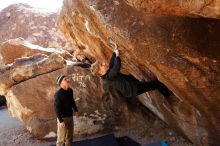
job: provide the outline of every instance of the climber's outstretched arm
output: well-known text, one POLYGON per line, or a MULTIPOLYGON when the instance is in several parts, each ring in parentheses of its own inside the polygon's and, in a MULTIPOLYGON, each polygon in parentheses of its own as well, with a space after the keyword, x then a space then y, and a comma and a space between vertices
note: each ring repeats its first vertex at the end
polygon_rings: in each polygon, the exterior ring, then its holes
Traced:
POLYGON ((112 60, 111 58, 110 63, 108 74, 108 78, 111 79, 112 79, 117 76, 120 71, 121 65, 121 61, 119 55, 119 51, 117 50, 115 50, 112 56, 112 60))
POLYGON ((116 55, 114 51, 113 53, 110 60, 109 65, 109 69, 111 69, 114 65, 114 61, 116 57, 116 55))
POLYGON ((117 55, 118 57, 119 55, 118 45, 114 43, 115 48, 114 46, 114 52, 112 54, 109 65, 109 69, 111 69, 114 65, 114 61, 117 55))

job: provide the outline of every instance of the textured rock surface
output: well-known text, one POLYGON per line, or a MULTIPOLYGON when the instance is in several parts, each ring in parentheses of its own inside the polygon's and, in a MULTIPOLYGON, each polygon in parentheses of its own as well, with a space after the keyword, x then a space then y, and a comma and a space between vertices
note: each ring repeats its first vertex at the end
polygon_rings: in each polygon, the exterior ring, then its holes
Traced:
POLYGON ((41 54, 37 54, 30 57, 16 59, 15 62, 9 65, 8 65, 0 70, 0 79, 1 77, 0 86, 0 95, 6 95, 8 91, 12 86, 20 83, 31 78, 33 78, 41 74, 47 73, 61 68, 63 67, 65 62, 63 58, 63 57, 60 56, 55 54, 52 54, 49 56, 41 54))
MULTIPOLYGON (((196 17, 201 16, 201 17, 218 18, 219 20, 220 16, 220 1, 218 0, 171 0, 156 0, 152 1, 138 0, 127 0, 127 4, 131 5, 131 6, 136 8, 136 9, 141 11, 147 14, 157 13, 158 14, 177 15, 182 16, 192 16, 196 17)), ((120 3, 120 1, 115 0, 114 2, 115 4, 120 3)))
POLYGON ((21 37, 30 42, 34 44, 39 45, 46 48, 63 48, 68 50, 72 50, 72 47, 58 30, 56 24, 57 14, 53 12, 44 12, 27 5, 23 4, 14 4, 4 9, 0 12, 0 43, 3 42, 7 41, 7 40, 16 38, 21 37))
MULTIPOLYGON (((193 142, 198 145, 215 145, 219 143, 220 129, 220 107, 218 104, 220 100, 218 97, 220 93, 220 65, 219 67, 220 55, 220 21, 211 19, 199 18, 190 18, 175 16, 164 16, 153 13, 146 15, 148 8, 145 10, 138 5, 139 1, 91 0, 65 0, 63 8, 60 15, 59 26, 64 33, 72 42, 77 48, 84 52, 85 55, 93 61, 98 60, 103 62, 107 62, 111 55, 112 49, 109 45, 109 38, 112 38, 121 48, 121 56, 123 64, 122 72, 132 74, 138 78, 148 80, 156 77, 170 88, 176 96, 168 99, 163 98, 159 93, 155 92, 141 96, 140 100, 159 117, 177 130, 184 134, 193 142)), ((168 9, 166 14, 175 15, 179 13, 168 9)), ((143 1, 144 7, 148 7, 148 3, 143 1)), ((186 15, 190 13, 183 13, 181 11, 179 15, 186 15)), ((206 12, 211 15, 211 10, 206 12)), ((191 9, 196 11, 192 5, 191 9)), ((218 1, 213 2, 214 6, 218 1)), ((169 7, 170 5, 163 5, 169 7)), ((149 9, 149 12, 153 11, 149 9)))
POLYGON ((28 57, 38 53, 39 54, 44 54, 48 55, 52 53, 57 53, 62 54, 63 57, 67 59, 68 58, 72 58, 72 56, 69 52, 62 49, 54 48, 44 48, 37 45, 31 44, 30 42, 26 41, 21 38, 19 38, 15 39, 9 40, 0 44, 0 68, 4 67, 6 65, 14 62, 16 60, 14 59, 28 57))

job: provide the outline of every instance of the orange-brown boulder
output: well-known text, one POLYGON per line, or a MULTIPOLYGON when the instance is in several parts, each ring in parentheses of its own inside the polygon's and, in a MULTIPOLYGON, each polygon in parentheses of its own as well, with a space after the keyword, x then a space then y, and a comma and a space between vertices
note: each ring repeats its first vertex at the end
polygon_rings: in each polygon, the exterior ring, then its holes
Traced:
MULTIPOLYGON (((122 62, 122 68, 121 72, 134 75, 137 79, 152 80, 157 78, 167 86, 176 95, 167 99, 155 92, 140 96, 140 100, 145 105, 164 121, 174 128, 188 137, 191 141, 197 145, 218 145, 220 134, 220 101, 219 97, 220 91, 220 67, 219 63, 220 59, 220 23, 219 19, 184 17, 194 13, 188 12, 195 10, 196 13, 215 18, 219 17, 218 11, 214 12, 215 8, 218 9, 218 1, 213 1, 203 9, 210 8, 213 3, 213 8, 203 14, 203 10, 196 10, 193 5, 189 5, 190 9, 186 9, 178 17, 172 4, 176 5, 174 1, 164 3, 160 0, 152 4, 145 1, 89 0, 64 0, 64 5, 59 18, 59 26, 65 35, 76 47, 82 51, 86 57, 93 61, 98 60, 102 62, 108 62, 113 51, 109 43, 110 38, 119 45, 122 62), (156 11, 164 11, 166 15, 150 10, 151 6, 155 7, 156 11), (164 7, 156 9, 156 5, 160 6, 162 3, 164 7), (149 10, 149 14, 145 12, 149 10)), ((199 0, 194 3, 200 4, 199 0)))
POLYGON ((35 54, 35 55, 28 57, 24 58, 20 58, 16 59, 13 63, 6 66, 0 70, 0 79, 1 77, 0 84, 0 95, 6 95, 9 89, 14 85, 24 82, 24 81, 37 76, 43 74, 62 68, 65 64, 65 62, 64 58, 59 55, 55 54, 52 54, 48 56, 43 54, 35 54))
POLYGON ((12 39, 7 41, 0 44, 0 68, 4 67, 5 65, 13 63, 15 60, 16 59, 20 58, 29 57, 35 54, 43 54, 48 55, 52 53, 57 53, 62 54, 62 55, 65 59, 74 57, 69 53, 69 52, 61 48, 44 48, 40 46, 36 45, 33 44, 27 41, 22 38, 15 38, 17 39, 12 39))

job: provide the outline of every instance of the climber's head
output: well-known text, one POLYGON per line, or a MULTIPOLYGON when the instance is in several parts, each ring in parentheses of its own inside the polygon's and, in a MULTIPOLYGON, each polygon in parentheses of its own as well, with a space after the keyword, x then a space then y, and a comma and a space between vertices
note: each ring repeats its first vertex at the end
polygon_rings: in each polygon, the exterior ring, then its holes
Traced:
POLYGON ((106 73, 108 69, 108 65, 105 63, 100 63, 99 61, 95 61, 97 62, 93 63, 90 69, 92 74, 96 76, 103 76, 105 73, 106 75, 106 73))

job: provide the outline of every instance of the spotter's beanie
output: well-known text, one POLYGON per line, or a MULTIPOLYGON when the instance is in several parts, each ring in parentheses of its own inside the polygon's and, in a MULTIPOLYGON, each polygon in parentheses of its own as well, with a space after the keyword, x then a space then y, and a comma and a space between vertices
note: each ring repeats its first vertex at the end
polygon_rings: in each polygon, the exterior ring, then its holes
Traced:
POLYGON ((65 75, 58 75, 56 79, 56 84, 60 85, 62 81, 65 77, 65 75))

